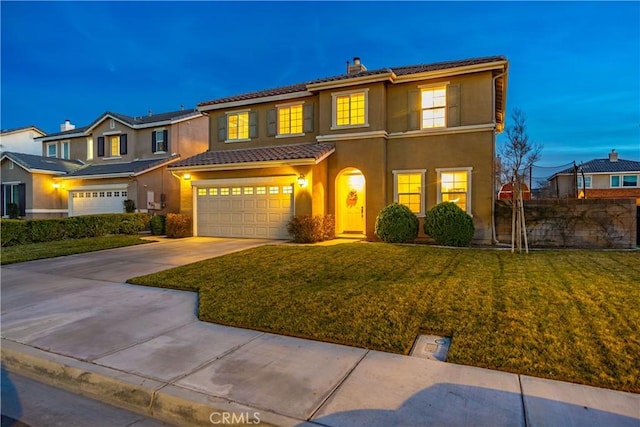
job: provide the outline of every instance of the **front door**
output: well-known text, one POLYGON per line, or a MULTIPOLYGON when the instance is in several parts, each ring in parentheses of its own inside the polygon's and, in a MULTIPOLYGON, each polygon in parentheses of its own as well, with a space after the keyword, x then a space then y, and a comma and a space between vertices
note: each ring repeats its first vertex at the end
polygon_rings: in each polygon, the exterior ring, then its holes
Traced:
POLYGON ((337 215, 339 219, 338 224, 338 233, 357 234, 364 234, 365 230, 365 179, 363 174, 357 169, 347 169, 338 177, 338 186, 337 215))

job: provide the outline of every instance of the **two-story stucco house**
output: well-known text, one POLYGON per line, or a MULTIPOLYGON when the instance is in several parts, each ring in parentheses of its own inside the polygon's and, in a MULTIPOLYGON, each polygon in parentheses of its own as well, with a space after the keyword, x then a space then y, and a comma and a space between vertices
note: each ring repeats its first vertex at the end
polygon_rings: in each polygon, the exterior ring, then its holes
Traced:
MULTIPOLYGON (((112 112, 106 112, 89 125, 77 128, 67 120, 61 127, 62 131, 37 138, 41 145, 41 156, 26 157, 6 152, 2 159, 2 181, 5 186, 5 177, 11 177, 11 185, 21 188, 19 184, 24 184, 26 217, 52 217, 124 212, 124 200, 132 200, 138 210, 163 213, 179 211, 179 180, 167 170, 167 166, 181 157, 187 157, 206 150, 208 146, 208 119, 194 109, 134 117, 112 112), (34 171, 47 178, 35 180, 30 177, 34 171)), ((19 200, 20 190, 15 190, 19 200)))
POLYGON ((636 203, 640 206, 640 161, 619 159, 617 151, 613 150, 609 153, 608 158, 591 160, 580 165, 574 170, 573 167, 560 171, 549 178, 551 190, 560 198, 636 198, 636 203))
POLYGON ((490 242, 492 222, 495 136, 504 126, 508 63, 505 57, 496 56, 447 62, 369 70, 356 57, 345 74, 200 103, 197 109, 210 117, 209 151, 171 164, 169 169, 182 178, 181 211, 193 215, 194 235, 215 236, 287 238, 286 223, 294 215, 335 215, 337 235, 365 236, 373 240, 376 216, 383 207, 394 201, 407 205, 419 217, 439 202, 452 201, 474 217, 476 240, 490 242))

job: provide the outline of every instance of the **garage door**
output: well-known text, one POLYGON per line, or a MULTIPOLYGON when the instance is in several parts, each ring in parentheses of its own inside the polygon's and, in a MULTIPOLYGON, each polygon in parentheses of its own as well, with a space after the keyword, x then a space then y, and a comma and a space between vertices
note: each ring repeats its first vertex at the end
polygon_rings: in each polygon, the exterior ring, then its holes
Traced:
POLYGON ((293 185, 274 182, 269 184, 255 184, 204 186, 196 188, 197 212, 197 235, 202 236, 264 238, 289 239, 286 227, 287 223, 293 215, 293 185))
POLYGON ((75 216, 106 213, 120 213, 124 212, 124 202, 127 198, 127 191, 114 189, 108 190, 102 189, 98 191, 71 191, 71 205, 70 216, 75 216))

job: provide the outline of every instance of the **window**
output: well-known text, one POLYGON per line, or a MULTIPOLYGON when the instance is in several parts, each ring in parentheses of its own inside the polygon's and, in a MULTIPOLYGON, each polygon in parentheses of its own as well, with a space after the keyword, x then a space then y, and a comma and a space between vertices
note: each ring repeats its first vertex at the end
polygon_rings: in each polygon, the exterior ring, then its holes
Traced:
POLYGON ((87 160, 92 160, 93 158, 93 140, 90 136, 88 139, 87 137, 87 160))
POLYGON ((275 195, 273 194, 279 194, 279 187, 277 186, 270 186, 269 189, 269 194, 275 195))
POLYGON ((220 191, 220 195, 223 196, 228 196, 230 192, 229 188, 221 188, 220 191))
POLYGON ((120 137, 121 136, 117 135, 116 136, 112 136, 110 137, 111 157, 116 157, 120 155, 120 137))
POLYGON ((426 88, 421 90, 421 125, 422 129, 445 127, 446 92, 446 86, 441 87, 426 88))
POLYGON ((583 182, 583 177, 579 174, 577 180, 577 185, 579 189, 586 188, 591 188, 592 186, 592 177, 587 175, 585 175, 584 179, 584 183, 583 182), (587 186, 583 185, 584 184, 587 184, 585 185, 587 186))
POLYGON ((240 113, 227 114, 227 128, 228 132, 227 136, 227 140, 244 140, 249 138, 249 112, 242 112, 240 113))
POLYGON ((638 175, 612 175, 610 181, 610 187, 614 188, 627 187, 638 187, 638 175))
POLYGON ((8 184, 2 184, 2 193, 3 197, 2 210, 2 216, 9 216, 9 204, 16 204, 18 208, 18 212, 20 216, 25 216, 26 192, 25 193, 26 185, 22 183, 14 183, 8 184))
POLYGON ((367 104, 368 91, 362 92, 333 94, 333 108, 334 124, 336 127, 355 126, 367 126, 368 117, 367 104))
POLYGON ((207 189, 201 188, 199 188, 197 193, 199 197, 200 196, 206 196, 207 194, 207 189))
POLYGON ((466 212, 471 214, 471 168, 463 169, 436 169, 438 176, 438 203, 443 202, 453 202, 466 212))
POLYGON ((153 131, 152 136, 152 152, 157 153, 164 153, 168 151, 168 131, 164 129, 160 129, 162 130, 157 130, 153 131))
POLYGON ((244 194, 247 195, 253 195, 253 189, 254 191, 253 187, 244 187, 244 194))
POLYGON ((47 151, 47 157, 57 157, 57 144, 55 143, 50 143, 49 145, 48 143, 46 147, 47 151))
POLYGON ((61 158, 64 159, 69 159, 70 157, 70 143, 67 141, 61 143, 61 158))
POLYGON ((209 195, 212 196, 217 196, 218 194, 218 189, 216 188, 210 188, 209 191, 209 195))
POLYGON ((285 194, 292 194, 293 192, 293 187, 292 185, 282 186, 282 193, 285 194))
POLYGON ((266 193, 266 187, 256 187, 256 194, 259 195, 265 195, 266 193))
POLYGON ((233 195, 240 195, 242 194, 242 190, 241 187, 233 187, 231 193, 233 195))
POLYGON ((294 105, 292 106, 282 107, 278 108, 278 134, 282 135, 303 134, 303 109, 302 105, 294 105))
POLYGON ((424 203, 425 196, 424 187, 425 174, 426 170, 411 170, 409 171, 393 171, 394 177, 394 201, 408 207, 411 211, 420 216, 425 214, 424 203))

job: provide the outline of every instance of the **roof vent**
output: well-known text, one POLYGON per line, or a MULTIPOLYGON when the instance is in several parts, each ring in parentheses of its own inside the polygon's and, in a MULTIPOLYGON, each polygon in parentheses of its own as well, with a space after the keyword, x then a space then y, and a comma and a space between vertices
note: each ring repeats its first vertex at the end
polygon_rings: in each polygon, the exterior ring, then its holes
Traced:
POLYGON ((148 112, 148 116, 151 117, 152 115, 153 114, 151 109, 149 109, 148 112))
POLYGON ((616 149, 612 149, 611 153, 609 153, 609 161, 612 162, 617 162, 618 160, 618 153, 614 150, 616 149))
POLYGON ((350 64, 348 60, 347 63, 347 74, 357 74, 361 72, 367 71, 367 68, 360 62, 360 58, 358 57, 354 57, 353 62, 353 64, 350 64))
POLYGON ((60 125, 60 130, 62 131, 66 131, 75 129, 75 125, 71 124, 70 120, 68 119, 66 119, 64 123, 60 125))

